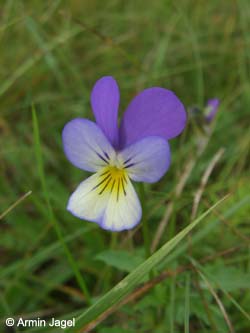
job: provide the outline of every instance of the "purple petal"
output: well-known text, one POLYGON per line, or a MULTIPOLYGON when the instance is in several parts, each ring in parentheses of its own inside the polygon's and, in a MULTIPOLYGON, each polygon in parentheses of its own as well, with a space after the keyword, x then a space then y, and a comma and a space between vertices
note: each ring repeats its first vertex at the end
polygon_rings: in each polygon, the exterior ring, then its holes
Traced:
POLYGON ((84 170, 93 172, 98 170, 108 165, 114 159, 115 153, 113 148, 105 136, 100 128, 93 122, 86 119, 80 118, 76 118, 65 125, 62 135, 63 143, 65 154, 71 163, 77 167, 84 170))
POLYGON ((97 123, 111 143, 115 148, 118 143, 118 119, 119 97, 119 88, 116 81, 111 76, 107 76, 103 77, 96 82, 93 88, 91 95, 91 103, 94 115, 97 123))
POLYGON ((215 98, 213 99, 209 99, 207 103, 207 105, 205 111, 205 119, 207 122, 211 122, 214 118, 218 110, 219 104, 220 104, 219 99, 215 98))
POLYGON ((146 182, 150 183, 157 182, 165 173, 168 169, 170 164, 170 150, 168 142, 164 139, 160 137, 147 137, 129 146, 123 150, 118 154, 118 158, 119 162, 123 165, 127 172, 130 178, 135 181, 146 182))
POLYGON ((184 129, 186 122, 186 113, 183 105, 173 92, 159 87, 153 87, 143 91, 132 100, 124 114, 120 129, 120 147, 124 147, 141 139, 147 136, 160 136, 166 139, 170 139, 180 134, 184 129))

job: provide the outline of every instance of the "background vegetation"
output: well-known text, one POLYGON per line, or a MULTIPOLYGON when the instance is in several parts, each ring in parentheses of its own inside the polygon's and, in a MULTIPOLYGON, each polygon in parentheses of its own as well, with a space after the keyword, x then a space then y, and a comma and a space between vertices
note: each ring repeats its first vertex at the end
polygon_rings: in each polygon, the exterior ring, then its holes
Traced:
MULTIPOLYGON (((6 317, 45 318, 72 318, 81 314, 120 281, 129 272, 142 273, 142 277, 129 279, 130 290, 119 296, 117 290, 125 285, 119 285, 101 310, 102 316, 97 318, 96 308, 92 309, 94 321, 88 328, 98 333, 173 332, 234 332, 245 333, 250 331, 249 315, 250 305, 249 209, 250 95, 249 68, 250 46, 250 9, 248 0, 209 1, 184 0, 134 1, 76 1, 2 0, 0 11, 0 38, 1 48, 0 91, 0 291, 1 332, 60 332, 59 328, 6 328, 4 321, 6 317), (86 174, 72 166, 66 159, 62 151, 61 132, 65 123, 76 116, 93 118, 89 103, 90 91, 95 81, 103 75, 113 75, 119 83, 121 91, 121 112, 139 90, 156 85, 174 90, 189 110, 188 128, 182 136, 172 141, 172 166, 160 183, 146 187, 145 217, 150 229, 150 245, 154 252, 229 192, 230 197, 212 211, 168 256, 163 256, 150 274, 134 271, 145 259, 142 225, 130 232, 111 234, 88 222, 77 220, 64 209, 69 195, 86 174), (206 125, 201 114, 193 115, 189 106, 204 107, 207 98, 218 97, 222 101, 214 123, 206 125)), ((84 315, 80 325, 85 333, 90 320, 84 315)))

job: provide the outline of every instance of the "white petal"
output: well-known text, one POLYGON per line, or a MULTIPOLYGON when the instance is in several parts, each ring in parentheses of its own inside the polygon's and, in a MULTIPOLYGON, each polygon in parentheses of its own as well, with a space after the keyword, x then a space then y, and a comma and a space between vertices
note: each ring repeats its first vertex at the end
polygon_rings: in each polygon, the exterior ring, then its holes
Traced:
POLYGON ((137 195, 127 175, 122 171, 114 171, 114 167, 107 167, 90 177, 79 185, 75 192, 70 197, 67 208, 72 214, 82 219, 98 223, 103 229, 114 231, 119 231, 131 229, 140 221, 142 212, 141 211, 141 206, 137 195))
POLYGON ((98 195, 98 191, 95 190, 95 188, 98 183, 100 179, 100 174, 96 173, 81 183, 73 193, 70 198, 68 204, 67 209, 74 215, 79 218, 87 220, 94 222, 100 222, 106 209, 109 197, 109 193, 103 193, 103 195, 98 195))
POLYGON ((115 231, 119 231, 132 229, 134 227, 140 222, 142 213, 140 202, 136 193, 133 186, 128 177, 127 178, 127 183, 124 189, 125 193, 121 189, 119 193, 119 197, 117 199, 117 191, 112 193, 109 199, 107 207, 105 211, 103 219, 101 223, 101 227, 108 230, 115 231))

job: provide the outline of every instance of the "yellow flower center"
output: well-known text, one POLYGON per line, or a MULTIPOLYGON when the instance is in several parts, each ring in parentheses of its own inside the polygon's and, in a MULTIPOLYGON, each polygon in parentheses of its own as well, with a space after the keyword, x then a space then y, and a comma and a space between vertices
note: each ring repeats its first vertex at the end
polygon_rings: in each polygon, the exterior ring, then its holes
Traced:
POLYGON ((128 182, 128 178, 126 170, 115 166, 108 166, 103 169, 99 177, 99 181, 95 188, 98 192, 99 195, 105 194, 109 192, 111 194, 116 196, 116 198, 117 202, 122 195, 126 196, 126 186, 128 182))

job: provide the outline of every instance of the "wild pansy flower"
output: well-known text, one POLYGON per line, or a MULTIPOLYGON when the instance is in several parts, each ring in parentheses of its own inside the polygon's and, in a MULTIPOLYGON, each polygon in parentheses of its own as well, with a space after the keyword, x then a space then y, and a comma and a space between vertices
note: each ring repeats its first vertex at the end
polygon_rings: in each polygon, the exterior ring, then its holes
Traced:
POLYGON ((211 99, 209 99, 206 106, 205 111, 205 119, 208 123, 212 122, 218 110, 219 104, 220 104, 219 99, 215 98, 211 99))
POLYGON ((190 107, 189 112, 190 116, 194 119, 196 123, 204 123, 209 124, 213 121, 216 114, 217 113, 220 102, 218 98, 208 99, 206 106, 202 108, 195 106, 190 107))
POLYGON ((70 197, 67 208, 76 217, 98 223, 102 228, 113 231, 118 231, 130 229, 137 225, 141 219, 142 211, 140 203, 131 181, 153 183, 158 181, 168 169, 170 164, 170 152, 168 140, 175 137, 181 133, 185 126, 186 120, 186 113, 182 104, 173 92, 159 87, 148 88, 137 95, 131 102, 127 108, 118 128, 119 89, 115 80, 111 76, 100 78, 96 83, 91 94, 91 105, 96 120, 96 124, 88 119, 76 118, 66 124, 62 132, 64 150, 67 157, 72 164, 81 169, 95 173, 81 183, 70 197))

